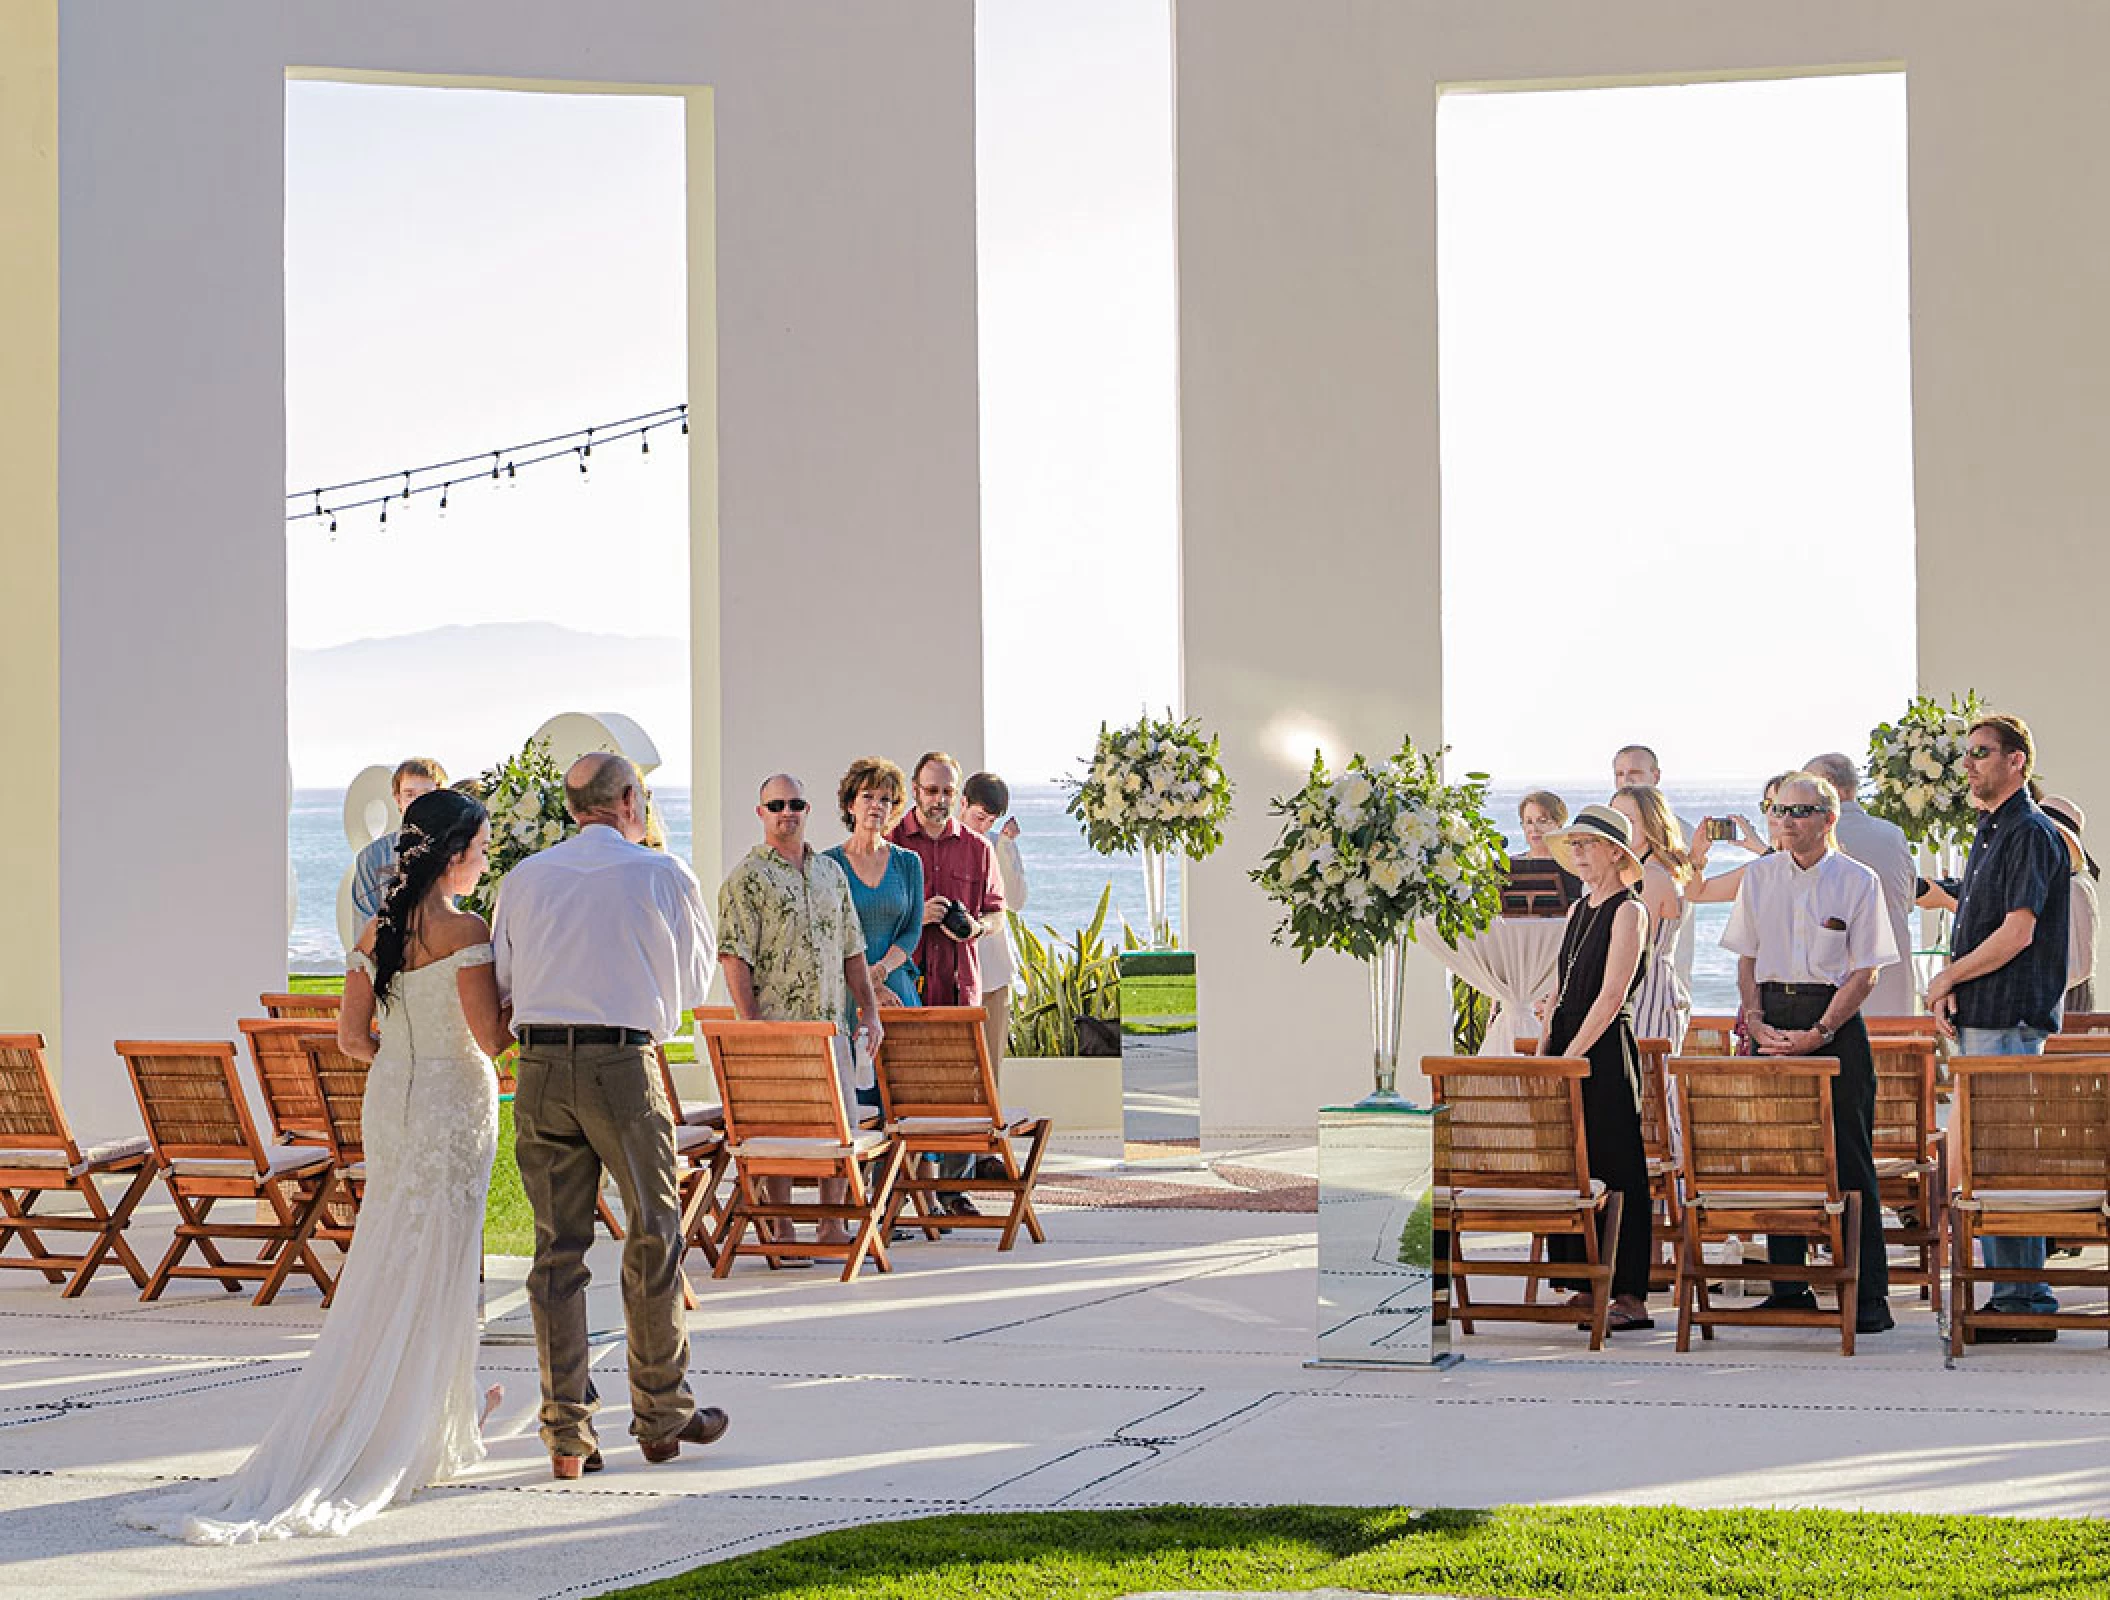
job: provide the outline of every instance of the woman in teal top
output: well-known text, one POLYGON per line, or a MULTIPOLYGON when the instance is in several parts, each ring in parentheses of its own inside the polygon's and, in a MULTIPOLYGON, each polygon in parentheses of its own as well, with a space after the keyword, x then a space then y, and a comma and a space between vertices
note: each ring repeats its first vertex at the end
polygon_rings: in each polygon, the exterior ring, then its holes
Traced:
MULTIPOLYGON (((881 1004, 920 1005, 916 984, 919 975, 912 958, 923 932, 924 892, 922 862, 914 852, 889 843, 886 834, 906 806, 907 782, 900 768, 889 760, 867 757, 854 762, 839 784, 838 797, 842 820, 851 831, 848 841, 825 852, 844 869, 865 936, 865 954, 874 978, 886 992, 881 1004)), ((845 1025, 854 1031, 854 1012, 845 1025)))

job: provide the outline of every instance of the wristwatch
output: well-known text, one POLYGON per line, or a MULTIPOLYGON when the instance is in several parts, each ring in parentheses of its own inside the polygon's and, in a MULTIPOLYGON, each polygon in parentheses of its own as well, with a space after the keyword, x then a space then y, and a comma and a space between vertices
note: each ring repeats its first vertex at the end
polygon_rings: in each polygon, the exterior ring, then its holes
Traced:
POLYGON ((1819 1036, 1821 1044, 1828 1045, 1832 1042, 1836 1035, 1835 1030, 1825 1025, 1821 1019, 1812 1026, 1819 1036))

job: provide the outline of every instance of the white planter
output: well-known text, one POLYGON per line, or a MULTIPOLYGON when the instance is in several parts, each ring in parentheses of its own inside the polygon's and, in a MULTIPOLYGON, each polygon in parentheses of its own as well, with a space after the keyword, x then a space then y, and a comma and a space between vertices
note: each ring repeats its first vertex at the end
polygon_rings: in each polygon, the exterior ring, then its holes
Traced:
POLYGON ((1122 1059, 1117 1057, 1006 1058, 999 1071, 1000 1097, 1004 1107, 1052 1119, 1055 1133, 1120 1133, 1123 1125, 1122 1059))

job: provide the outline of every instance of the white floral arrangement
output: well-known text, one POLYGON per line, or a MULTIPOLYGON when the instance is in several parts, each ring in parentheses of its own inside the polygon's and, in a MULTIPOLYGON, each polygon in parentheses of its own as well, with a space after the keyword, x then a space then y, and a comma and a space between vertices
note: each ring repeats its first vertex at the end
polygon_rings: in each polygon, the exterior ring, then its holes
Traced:
POLYGON ((1318 950, 1335 950, 1367 961, 1396 940, 1414 940, 1416 922, 1428 918, 1448 945, 1483 932, 1496 917, 1508 871, 1508 844, 1485 810, 1487 775, 1474 773, 1456 785, 1443 782, 1435 757, 1419 752, 1409 738, 1394 757, 1374 764, 1357 754, 1336 778, 1317 754, 1303 788, 1271 802, 1270 811, 1284 819, 1278 842, 1250 876, 1285 911, 1273 934, 1274 942, 1294 944, 1305 961, 1318 950))
POLYGON ((559 842, 577 829, 565 807, 563 775, 555 763, 546 740, 531 739, 520 751, 479 775, 475 781, 478 794, 489 813, 491 834, 486 874, 476 889, 462 901, 464 906, 489 918, 495 908, 500 886, 507 873, 529 856, 559 842))
POLYGON ((1232 787, 1221 763, 1218 738, 1204 734, 1197 719, 1154 718, 1146 714, 1134 725, 1112 730, 1102 723, 1085 777, 1062 780, 1071 793, 1065 811, 1079 820, 1086 841, 1097 854, 1112 855, 1147 849, 1200 861, 1220 846, 1232 805, 1232 787))
POLYGON ((1896 721, 1880 724, 1870 732, 1868 770, 1872 791, 1866 807, 1871 814, 1897 824, 1915 844, 1926 842, 1938 847, 1968 841, 1975 829, 1978 814, 1969 802, 1964 753, 1969 729, 1987 713, 1976 691, 1968 691, 1944 707, 1930 697, 1915 697, 1896 721))

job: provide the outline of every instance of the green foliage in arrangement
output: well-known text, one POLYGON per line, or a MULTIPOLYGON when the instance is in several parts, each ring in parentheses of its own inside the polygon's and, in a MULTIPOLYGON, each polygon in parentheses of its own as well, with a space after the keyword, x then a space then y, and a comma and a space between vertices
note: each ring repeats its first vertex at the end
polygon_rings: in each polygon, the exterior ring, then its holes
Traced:
POLYGON ((1462 1056, 1477 1055, 1490 1025, 1493 1007, 1493 999, 1453 974, 1451 981, 1453 1016, 1452 1033, 1453 1053, 1462 1056))
POLYGON ((491 818, 489 863, 485 876, 474 891, 462 899, 463 908, 491 918, 504 876, 530 855, 557 843, 576 829, 565 808, 562 773, 556 766, 546 740, 531 739, 516 753, 479 775, 475 784, 491 818))
POLYGON ((2110 1533, 2099 1520, 1760 1510, 1696 1511, 1673 1507, 1498 1508, 1490 1511, 1302 1506, 1227 1509, 1172 1506, 1139 1510, 958 1516, 869 1525, 795 1541, 618 1593, 639 1600, 1103 1600, 1140 1593, 1185 1590, 1294 1592, 1314 1589, 1570 1600, 1792 1600, 1848 1594, 1862 1600, 1938 1595, 1947 1600, 2110 1596, 2110 1533))
POLYGON ((1334 950, 1366 961, 1397 939, 1414 940, 1416 921, 1429 918, 1447 944, 1482 932, 1496 917, 1508 871, 1507 841, 1485 812, 1486 774, 1469 774, 1461 784, 1444 783, 1435 756, 1419 752, 1409 737, 1394 757, 1374 763, 1356 754, 1338 778, 1330 776, 1322 754, 1316 756, 1304 786, 1269 805, 1284 821, 1277 843, 1249 876, 1285 910, 1272 938, 1293 945, 1305 961, 1319 950, 1334 950))
POLYGON ((1071 792, 1066 811, 1078 820, 1090 848, 1104 856, 1148 849, 1202 861, 1222 843, 1222 825, 1230 815, 1233 790, 1220 762, 1218 738, 1203 733, 1197 719, 1153 718, 1146 713, 1135 725, 1110 730, 1103 722, 1084 778, 1061 780, 1071 792))
POLYGON ((1899 826, 1913 843, 1928 842, 1936 846, 1967 843, 1974 833, 1978 814, 1970 804, 1963 755, 1969 730, 1988 710, 1974 689, 1942 706, 1930 697, 1915 696, 1896 722, 1880 723, 1869 735, 1867 811, 1899 826))
MULTIPOLYGON (((1008 915, 1016 961, 1009 1021, 1008 1053, 1015 1057, 1058 1057, 1079 1055, 1078 1019, 1089 1018, 1117 1024, 1120 1013, 1119 952, 1102 942, 1111 898, 1111 883, 1101 894, 1092 922, 1065 943, 1055 927, 1044 925, 1045 939, 1036 934, 1014 913, 1008 915)), ((1124 943, 1133 945, 1136 936, 1124 925, 1124 943)))

